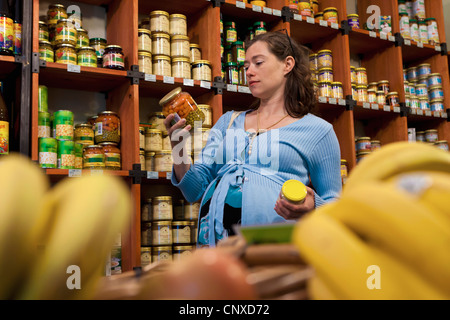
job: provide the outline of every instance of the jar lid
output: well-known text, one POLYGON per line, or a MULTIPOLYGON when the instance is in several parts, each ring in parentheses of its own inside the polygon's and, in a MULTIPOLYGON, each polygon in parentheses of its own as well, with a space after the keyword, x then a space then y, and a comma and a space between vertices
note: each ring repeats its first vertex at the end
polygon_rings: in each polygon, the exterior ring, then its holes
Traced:
POLYGON ((356 88, 359 89, 367 89, 367 85, 357 85, 356 88))
POLYGON ((152 33, 151 37, 154 38, 163 38, 170 39, 170 35, 166 33, 160 32, 156 32, 158 33, 152 33))
POLYGON ((104 49, 122 49, 122 47, 118 45, 109 45, 104 49))
POLYGON ((319 69, 319 72, 324 71, 333 71, 333 68, 327 67, 323 67, 319 69))
POLYGON ((151 157, 155 156, 155 152, 153 151, 145 151, 145 157, 151 157))
MULTIPOLYGON (((152 246, 152 252, 166 251, 170 251, 170 252, 172 251, 172 247, 170 246, 152 246)), ((154 223, 156 223, 155 221, 154 223)))
POLYGON ((327 80, 322 80, 317 82, 319 83, 317 84, 331 84, 331 81, 327 80))
POLYGON ((343 159, 341 159, 341 163, 347 163, 347 160, 343 159))
POLYGON ((154 112, 150 117, 151 119, 154 115, 155 116, 159 118, 165 119, 165 117, 163 113, 164 112, 154 112))
POLYGON ((102 149, 102 147, 98 145, 88 145, 90 146, 86 146, 83 148, 88 149, 102 149))
POLYGON ((380 144, 380 140, 371 140, 371 143, 374 144, 380 144))
POLYGON ((49 8, 64 8, 66 7, 62 4, 51 4, 50 3, 49 8))
POLYGON ((43 40, 39 41, 40 46, 41 44, 46 45, 51 45, 51 42, 50 42, 46 40, 43 40))
POLYGON ((390 92, 386 95, 389 96, 394 95, 398 95, 398 92, 390 92))
POLYGON ((61 21, 63 23, 70 22, 72 21, 67 18, 61 18, 63 19, 59 19, 57 23, 58 25, 61 21))
POLYGON ((39 21, 39 25, 45 25, 46 26, 47 25, 45 21, 39 21))
POLYGON ((437 20, 433 17, 428 17, 430 18, 426 18, 425 21, 437 20))
POLYGON ((302 201, 306 197, 307 193, 307 190, 305 185, 301 182, 297 180, 293 179, 289 180, 288 180, 283 184, 282 189, 282 193, 288 200, 296 202, 302 201))
POLYGON ((172 42, 173 41, 178 40, 182 40, 189 41, 189 37, 184 35, 175 35, 171 37, 172 42))
POLYGON ((211 106, 207 104, 198 104, 197 107, 200 108, 211 109, 211 106))
POLYGON ((359 18, 359 15, 357 14, 349 14, 348 13, 347 18, 351 17, 355 17, 359 18))
POLYGON ((163 150, 159 151, 157 151, 156 150, 155 155, 171 155, 172 153, 172 151, 170 150, 163 150))
POLYGON ((232 21, 228 21, 223 24, 226 26, 232 26, 234 29, 235 25, 235 22, 232 21))
POLYGON ((376 90, 374 89, 369 89, 366 91, 370 92, 374 92, 375 94, 376 90))
POLYGON ((80 28, 76 29, 78 31, 76 32, 87 33, 87 30, 80 28))
POLYGON ((151 246, 147 247, 141 246, 140 248, 141 252, 151 252, 152 248, 151 246))
POLYGON ((62 47, 74 48, 76 47, 70 44, 61 43, 63 44, 59 44, 55 47, 59 48, 62 47))
POLYGON ((425 134, 427 132, 437 132, 437 129, 428 129, 430 130, 425 130, 425 134))
POLYGON ((332 50, 326 49, 322 50, 321 50, 317 52, 318 54, 325 53, 332 53, 332 50))
POLYGON ((143 28, 139 28, 141 29, 138 29, 138 33, 145 33, 150 35, 151 33, 151 31, 147 29, 143 28))
POLYGON ((338 85, 342 86, 342 83, 340 82, 334 81, 336 82, 331 82, 331 85, 338 85))
POLYGON ((207 60, 197 60, 192 63, 194 65, 200 64, 204 64, 211 65, 211 62, 207 60))
POLYGON ((102 38, 90 38, 89 41, 92 42, 102 42, 106 43, 107 42, 106 39, 102 38))
POLYGON ((436 76, 440 76, 440 73, 433 73, 429 74, 429 77, 436 76))
POLYGON ((152 57, 152 56, 151 52, 143 50, 139 50, 138 52, 138 56, 143 56, 152 57))
POLYGON ((163 15, 169 17, 169 13, 165 11, 159 10, 154 10, 156 11, 152 11, 150 14, 150 16, 163 15))
POLYGON ((266 27, 266 22, 262 21, 258 21, 254 23, 253 25, 254 29, 256 27, 264 27, 262 28, 266 27))
POLYGON ((330 7, 326 8, 322 11, 324 12, 333 11, 337 11, 337 8, 333 7, 330 7))
POLYGON ((417 87, 415 88, 420 87, 427 87, 427 84, 421 83, 419 83, 415 85, 417 87))
POLYGON ((184 57, 175 57, 177 58, 172 58, 172 63, 177 62, 186 62, 190 63, 190 58, 184 57))
POLYGON ((165 201, 172 200, 172 197, 170 196, 155 196, 157 197, 153 197, 153 201, 165 201))
POLYGON ((199 44, 194 43, 190 43, 190 48, 199 48, 200 50, 200 48, 199 44))
POLYGON ((442 89, 442 85, 438 84, 439 85, 434 85, 429 87, 428 90, 438 89, 442 89))
POLYGON ((189 222, 187 221, 173 221, 172 224, 172 226, 185 226, 189 225, 189 222))
POLYGON ((84 47, 81 47, 77 50, 80 51, 84 50, 91 51, 95 52, 95 49, 92 47, 86 46, 82 46, 84 47))
POLYGON ((416 66, 412 66, 412 67, 407 68, 407 70, 414 70, 418 68, 416 66))
POLYGON ((417 23, 417 19, 410 19, 410 21, 409 19, 410 23, 417 23))
POLYGON ((389 80, 382 80, 377 83, 379 84, 389 84, 389 80))
POLYGON ((318 57, 317 56, 318 54, 317 53, 313 53, 308 56, 312 58, 318 57))
POLYGON ((421 63, 423 64, 420 64, 416 67, 427 66, 431 66, 431 64, 429 63, 421 63))
POLYGON ((85 123, 79 123, 81 124, 77 124, 76 123, 75 128, 81 128, 85 127, 92 128, 92 125, 85 123))
POLYGON ((371 153, 371 151, 358 151, 357 154, 357 156, 363 155, 367 155, 371 153))
POLYGON ((102 142, 98 144, 101 146, 113 146, 117 147, 119 145, 115 142, 102 142))
POLYGON ((156 55, 152 57, 153 62, 154 61, 159 60, 166 60, 170 62, 171 61, 171 57, 166 55, 156 55))
POLYGON ((162 106, 174 98, 183 91, 181 87, 177 87, 164 96, 159 102, 160 105, 162 106))
POLYGON ((232 61, 228 62, 227 61, 226 66, 237 66, 237 63, 232 61))
POLYGON ((190 245, 186 246, 173 246, 173 249, 177 251, 178 250, 193 250, 193 246, 189 246, 190 245))
POLYGON ((441 103, 445 100, 441 98, 434 98, 436 99, 432 99, 431 102, 432 103, 441 103))
POLYGON ((370 137, 359 137, 355 139, 355 141, 368 140, 370 140, 370 137))
POLYGON ((359 67, 355 68, 355 71, 366 71, 366 68, 362 67, 359 67))
POLYGON ((152 134, 162 134, 162 131, 158 129, 146 128, 146 135, 147 133, 152 134))
POLYGON ((99 113, 98 112, 98 116, 105 115, 117 115, 117 113, 113 111, 110 111, 106 110, 108 111, 103 111, 99 113))
POLYGON ((178 18, 187 19, 185 15, 181 14, 170 14, 169 18, 171 19, 174 18, 178 18))
POLYGON ((385 92, 381 90, 382 91, 376 91, 377 95, 384 95, 385 93, 385 92))

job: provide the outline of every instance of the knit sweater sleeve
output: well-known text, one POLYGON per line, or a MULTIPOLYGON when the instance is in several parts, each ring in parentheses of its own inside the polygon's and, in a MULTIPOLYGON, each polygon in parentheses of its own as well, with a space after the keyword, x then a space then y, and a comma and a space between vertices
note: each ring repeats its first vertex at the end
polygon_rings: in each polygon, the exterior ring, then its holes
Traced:
POLYGON ((339 142, 332 126, 316 145, 312 152, 309 163, 311 182, 315 190, 315 206, 316 208, 328 202, 335 200, 339 197, 342 190, 342 185, 340 173, 340 149, 339 142))

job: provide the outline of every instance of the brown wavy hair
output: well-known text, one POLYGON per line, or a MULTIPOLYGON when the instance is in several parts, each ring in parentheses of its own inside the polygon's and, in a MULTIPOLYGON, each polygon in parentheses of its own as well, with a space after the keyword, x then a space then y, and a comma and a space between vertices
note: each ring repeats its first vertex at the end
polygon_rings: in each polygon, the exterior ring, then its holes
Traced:
MULTIPOLYGON (((276 56, 280 61, 284 61, 288 56, 292 56, 295 60, 295 65, 291 71, 286 75, 287 79, 285 89, 285 107, 288 114, 292 117, 299 118, 307 114, 316 112, 316 99, 309 62, 310 49, 298 43, 287 35, 284 31, 279 31, 275 32, 269 32, 255 36, 252 40, 246 41, 245 45, 246 51, 256 42, 261 41, 267 43, 270 52, 276 56)), ((260 99, 250 106, 251 109, 258 109, 260 105, 260 99)))

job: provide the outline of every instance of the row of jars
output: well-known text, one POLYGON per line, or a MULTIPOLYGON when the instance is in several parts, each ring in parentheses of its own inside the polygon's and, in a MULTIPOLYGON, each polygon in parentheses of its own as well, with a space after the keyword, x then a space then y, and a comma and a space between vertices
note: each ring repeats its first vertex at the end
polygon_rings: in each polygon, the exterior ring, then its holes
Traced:
POLYGON ((448 141, 446 140, 440 140, 439 137, 438 130, 434 129, 430 129, 422 131, 418 131, 416 132, 415 128, 408 128, 408 138, 410 141, 414 141, 426 143, 433 145, 437 147, 442 150, 449 151, 448 141))
POLYGON ((360 160, 367 156, 372 152, 380 148, 381 148, 381 144, 379 140, 375 140, 370 138, 371 137, 359 137, 355 139, 356 159, 358 164, 360 160))
POLYGON ((245 39, 251 40, 256 36, 267 32, 267 27, 266 22, 262 21, 258 21, 254 22, 252 26, 247 29, 247 33, 244 38, 244 39, 240 39, 238 35, 237 26, 234 21, 230 21, 222 22, 221 18, 220 29, 221 38, 222 56, 222 61, 224 61, 224 57, 223 54, 226 49, 234 44, 239 41, 240 42, 245 39))
POLYGON ((183 199, 174 200, 171 196, 157 196, 148 198, 142 203, 141 210, 141 221, 144 222, 167 221, 173 221, 171 220, 180 221, 184 220, 193 221, 197 221, 198 217, 200 203, 198 202, 189 203, 183 199))
POLYGON ((163 221, 141 222, 141 245, 144 246, 177 245, 188 245, 196 242, 196 221, 175 221, 167 220, 163 221))
POLYGON ((197 249, 195 245, 168 245, 164 246, 141 246, 141 259, 140 257, 141 267, 147 266, 152 263, 155 263, 163 261, 179 261, 184 258, 190 256, 195 249, 197 249))
POLYGON ((408 13, 402 13, 399 18, 400 20, 400 33, 404 39, 412 40, 416 42, 421 42, 425 44, 436 45, 440 43, 439 39, 439 35, 437 22, 435 18, 427 18, 423 20, 412 19, 408 17, 408 13))

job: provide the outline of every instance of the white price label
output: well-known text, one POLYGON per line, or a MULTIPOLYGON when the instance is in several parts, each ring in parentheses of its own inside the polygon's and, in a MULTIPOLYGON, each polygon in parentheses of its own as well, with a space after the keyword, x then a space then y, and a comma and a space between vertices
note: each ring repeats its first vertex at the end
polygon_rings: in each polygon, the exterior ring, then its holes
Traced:
POLYGON ((417 110, 413 108, 411 108, 410 111, 410 113, 414 115, 417 114, 417 110))
POLYGON ((370 103, 366 102, 363 103, 363 108, 370 109, 371 107, 370 103))
POLYGON ((400 113, 401 110, 400 107, 393 107, 393 111, 396 113, 400 113))
POLYGON ((263 13, 272 15, 272 9, 267 7, 263 7, 263 13))
POLYGON ((252 6, 253 11, 257 12, 261 12, 262 11, 261 6, 253 5, 252 6))
POLYGON ((281 17, 281 13, 282 14, 280 10, 274 9, 272 11, 274 16, 278 16, 281 17))
POLYGON ((419 109, 417 111, 417 115, 423 115, 423 110, 419 109))
POLYGON ((163 82, 169 84, 174 84, 174 77, 168 76, 164 76, 163 78, 163 82))
POLYGON ((328 101, 329 104, 337 104, 337 100, 334 98, 329 98, 328 101))
POLYGON ((307 23, 314 24, 315 23, 315 19, 312 17, 306 17, 306 19, 307 23))
POLYGON ((422 48, 423 48, 423 42, 417 42, 417 47, 422 48))
POLYGON ((433 116, 437 118, 440 117, 441 117, 441 116, 440 112, 436 111, 434 113, 433 111, 433 116))
POLYGON ((383 108, 384 111, 389 112, 391 111, 390 105, 384 105, 383 108))
POLYGON ((172 172, 166 172, 166 178, 167 180, 171 180, 172 176, 172 172))
POLYGON ((201 81, 200 83, 200 87, 208 89, 211 89, 211 83, 208 81, 201 81))
POLYGON ((156 75, 154 74, 145 74, 144 79, 145 81, 156 82, 156 75))
POLYGON ((294 14, 293 16, 294 20, 301 21, 302 21, 302 16, 298 14, 294 14))
POLYGON ((380 32, 380 39, 385 40, 387 40, 387 34, 384 32, 380 32))
POLYGON ((158 179, 159 177, 159 176, 158 172, 154 171, 147 171, 147 179, 158 179))
POLYGON ((448 118, 448 116, 446 112, 442 112, 441 115, 442 118, 448 118))
POLYGON ((389 41, 394 42, 395 42, 395 37, 391 35, 388 37, 389 41))
POLYGON ((345 106, 346 104, 346 100, 344 99, 339 99, 338 104, 342 106, 345 106))
POLYGON ((237 85, 227 84, 227 91, 233 92, 237 92, 237 85))
POLYGON ((183 85, 186 86, 194 86, 194 80, 192 79, 183 79, 183 85))
POLYGON ((328 26, 328 22, 325 20, 319 20, 319 25, 322 26, 327 27, 328 26))
POLYGON ((369 34, 370 37, 376 38, 377 35, 376 32, 372 31, 370 31, 369 34))
POLYGON ((103 175, 103 170, 97 169, 91 169, 90 172, 91 175, 103 175))
POLYGON ((372 110, 379 110, 379 105, 377 104, 372 104, 371 107, 372 110))
POLYGON ((323 96, 319 96, 318 99, 319 103, 326 103, 327 101, 327 97, 323 96))
POLYGON ((67 70, 68 72, 79 73, 81 72, 81 68, 80 65, 76 65, 68 64, 67 66, 67 70))
POLYGON ((339 28, 339 27, 338 23, 331 23, 331 28, 338 30, 339 28))
POLYGON ((82 173, 82 170, 80 169, 69 169, 68 173, 68 177, 81 177, 82 173))
POLYGON ((426 109, 425 114, 426 116, 430 116, 431 118, 432 114, 431 111, 427 110, 426 109))
POLYGON ((438 46, 435 46, 435 50, 439 52, 443 51, 442 50, 441 46, 440 45, 436 45, 438 46))
POLYGON ((236 7, 238 8, 245 9, 246 7, 245 3, 241 1, 236 1, 236 7))
POLYGON ((404 42, 405 45, 410 46, 411 46, 411 40, 407 39, 405 39, 404 42))
POLYGON ((251 93, 248 87, 244 86, 238 86, 238 92, 243 93, 251 93))

